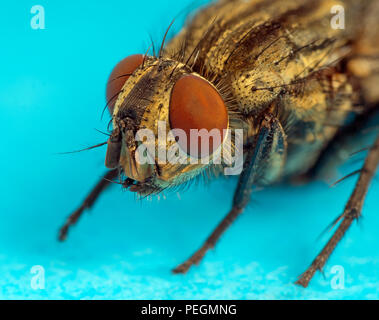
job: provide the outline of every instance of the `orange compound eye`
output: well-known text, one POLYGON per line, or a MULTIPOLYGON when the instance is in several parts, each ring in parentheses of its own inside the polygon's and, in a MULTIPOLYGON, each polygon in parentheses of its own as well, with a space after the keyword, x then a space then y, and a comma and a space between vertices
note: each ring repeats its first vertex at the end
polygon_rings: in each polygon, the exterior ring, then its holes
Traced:
POLYGON ((118 63, 113 70, 110 75, 107 83, 106 92, 106 97, 110 113, 113 114, 114 105, 121 90, 123 86, 129 77, 143 62, 145 56, 139 54, 129 56, 118 63))
MULTIPOLYGON (((226 106, 222 98, 216 89, 206 81, 199 77, 192 75, 186 75, 179 79, 174 86, 171 97, 169 114, 171 129, 183 129, 187 136, 187 142, 179 139, 178 143, 182 149, 192 156, 199 156, 203 157, 212 154, 220 145, 224 139, 225 130, 228 126, 228 115, 226 106), (215 140, 215 145, 213 146, 214 141, 212 135, 209 136, 209 154, 201 153, 201 144, 203 140, 199 137, 193 137, 191 142, 191 129, 196 129, 198 130, 205 129, 209 132, 214 128, 221 139, 215 140), (193 151, 197 150, 197 154, 193 155, 193 151)), ((204 151, 207 152, 206 148, 204 151)))

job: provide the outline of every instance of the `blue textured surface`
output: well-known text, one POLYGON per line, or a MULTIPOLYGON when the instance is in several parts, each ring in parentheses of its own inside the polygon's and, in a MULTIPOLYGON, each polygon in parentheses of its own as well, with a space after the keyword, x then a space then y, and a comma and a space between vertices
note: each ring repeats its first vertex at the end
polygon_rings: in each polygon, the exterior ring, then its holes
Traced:
MULTIPOLYGON (((104 148, 70 156, 53 155, 57 152, 77 149, 104 141, 104 137, 93 129, 105 129, 108 119, 100 120, 106 79, 112 67, 122 58, 133 53, 143 53, 149 44, 149 32, 156 41, 160 40, 171 19, 190 1, 41 1, 46 11, 46 30, 31 30, 30 25, 32 1, 6 2, 0 22, 1 54, 0 65, 0 128, 3 139, 0 180, 0 298, 111 299, 242 299, 347 298, 370 299, 379 297, 378 183, 374 183, 364 209, 364 219, 354 225, 329 262, 324 277, 318 273, 308 290, 292 285, 297 277, 308 265, 331 233, 318 238, 322 230, 341 212, 354 183, 354 178, 332 189, 325 184, 317 183, 299 187, 275 187, 255 194, 253 203, 224 236, 214 251, 209 253, 202 264, 183 276, 173 276, 169 270, 189 256, 200 244, 229 209, 236 179, 218 180, 207 186, 193 186, 178 198, 176 194, 168 194, 166 199, 138 202, 133 195, 116 187, 106 192, 91 212, 86 214, 63 244, 56 241, 57 231, 69 212, 77 206, 103 172, 104 148), (45 270, 45 290, 32 290, 30 269, 35 265, 42 265, 45 270), (345 269, 345 290, 332 290, 330 268, 339 264, 345 269)), ((357 165, 347 165, 344 172, 350 172, 357 165)), ((175 28, 180 29, 180 18, 175 28)))

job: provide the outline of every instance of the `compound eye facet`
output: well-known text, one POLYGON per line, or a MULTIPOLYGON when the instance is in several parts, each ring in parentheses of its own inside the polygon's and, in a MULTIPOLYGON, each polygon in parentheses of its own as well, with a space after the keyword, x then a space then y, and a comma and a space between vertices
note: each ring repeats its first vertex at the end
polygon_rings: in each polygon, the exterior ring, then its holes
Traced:
POLYGON ((185 75, 176 82, 172 91, 171 96, 169 115, 170 121, 170 125, 172 129, 183 129, 187 136, 187 141, 178 141, 180 148, 192 156, 198 157, 201 153, 201 157, 212 154, 220 145, 224 140, 224 136, 229 122, 227 109, 223 100, 218 91, 209 83, 205 80, 195 75, 185 75), (200 130, 205 129, 209 132, 218 132, 220 139, 214 141, 211 134, 208 141, 209 143, 209 150, 204 146, 203 152, 201 152, 202 146, 201 131, 198 138, 191 138, 191 129, 200 130), (194 150, 198 151, 193 154, 194 150))
POLYGON ((137 55, 132 55, 127 57, 118 63, 113 70, 110 75, 107 83, 106 92, 106 98, 108 103, 108 107, 111 114, 113 114, 114 105, 121 90, 123 86, 128 79, 131 74, 143 63, 144 56, 140 54, 135 54, 137 55))

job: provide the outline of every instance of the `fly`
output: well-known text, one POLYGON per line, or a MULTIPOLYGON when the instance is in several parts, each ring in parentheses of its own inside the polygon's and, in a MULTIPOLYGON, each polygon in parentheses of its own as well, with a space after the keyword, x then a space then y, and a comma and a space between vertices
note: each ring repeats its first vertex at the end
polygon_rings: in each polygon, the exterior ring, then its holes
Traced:
MULTIPOLYGON (((109 170, 76 211, 70 216, 60 232, 60 239, 65 240, 69 229, 113 181, 142 196, 155 194, 180 185, 205 173, 212 176, 224 173, 227 161, 216 162, 218 153, 226 154, 235 160, 241 149, 243 162, 231 209, 199 249, 172 272, 184 273, 200 262, 209 249, 213 248, 231 223, 243 212, 255 187, 263 187, 285 181, 308 181, 318 178, 327 178, 330 170, 340 162, 339 150, 353 151, 352 141, 362 141, 363 133, 379 110, 379 21, 379 1, 333 0, 296 0, 284 2, 279 0, 219 0, 198 12, 180 33, 165 46, 166 33, 160 50, 156 55, 140 54, 127 57, 116 66, 109 78, 106 95, 112 120, 105 165, 109 170), (343 7, 347 22, 342 29, 331 26, 332 13, 336 6, 343 7), (205 144, 199 137, 191 139, 194 129, 220 134, 212 136, 213 144, 205 144), (172 147, 174 151, 171 156, 181 155, 174 164, 161 160, 162 151, 170 153, 172 147), (156 135, 167 134, 173 130, 179 130, 174 140, 157 141, 156 135), (199 163, 186 161, 198 157, 198 150, 206 151, 209 162, 199 163), (238 129, 242 131, 242 149, 234 142, 229 142, 231 137, 236 138, 238 129), (141 132, 152 132, 152 139, 146 139, 139 136, 141 132), (144 157, 150 161, 138 161, 144 157)), ((362 169, 357 172, 359 180, 343 212, 333 224, 337 229, 329 241, 307 270, 298 279, 297 284, 306 287, 317 270, 321 270, 332 252, 354 220, 360 217, 365 196, 379 162, 379 136, 369 151, 362 169)))

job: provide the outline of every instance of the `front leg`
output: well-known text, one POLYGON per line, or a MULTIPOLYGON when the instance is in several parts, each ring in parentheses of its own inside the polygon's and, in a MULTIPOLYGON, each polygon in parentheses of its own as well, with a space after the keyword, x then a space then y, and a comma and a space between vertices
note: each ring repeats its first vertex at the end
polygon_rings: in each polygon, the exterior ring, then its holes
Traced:
POLYGON ((260 128, 253 144, 246 152, 246 156, 242 173, 239 178, 238 186, 235 192, 231 211, 226 216, 207 239, 200 249, 195 252, 190 258, 173 270, 174 273, 186 273, 192 265, 199 263, 205 255, 208 250, 214 247, 221 236, 226 230, 243 211, 247 204, 249 203, 254 184, 261 183, 267 183, 276 178, 276 175, 280 175, 285 159, 286 143, 286 139, 284 131, 279 121, 273 115, 267 115, 261 123, 260 128))
POLYGON ((118 173, 118 169, 113 169, 115 170, 108 171, 100 180, 82 203, 79 208, 70 215, 67 219, 65 223, 61 228, 59 232, 59 240, 63 242, 66 238, 70 227, 76 223, 85 210, 90 209, 94 204, 102 192, 110 185, 112 180, 117 177, 118 173))

